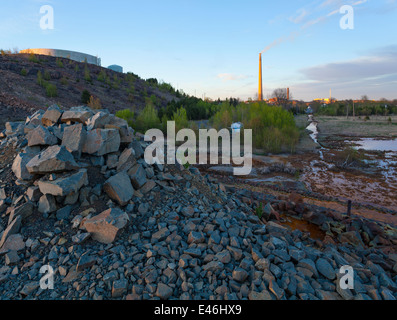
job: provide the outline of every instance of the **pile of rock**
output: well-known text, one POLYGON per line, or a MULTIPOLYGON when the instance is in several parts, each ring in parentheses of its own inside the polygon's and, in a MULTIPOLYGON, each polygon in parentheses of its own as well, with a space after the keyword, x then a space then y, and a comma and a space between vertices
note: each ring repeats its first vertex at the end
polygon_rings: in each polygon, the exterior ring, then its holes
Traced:
MULTIPOLYGON (((195 167, 148 165, 143 158, 146 143, 136 139, 126 122, 104 111, 95 111, 83 106, 65 111, 53 106, 28 118, 26 123, 8 123, 0 148, 0 155, 15 151, 15 159, 12 167, 4 163, 0 172, 0 207, 2 218, 0 252, 0 290, 2 299, 195 299, 308 300, 331 299, 379 299, 392 300, 397 298, 397 252, 386 253, 375 246, 367 247, 361 243, 356 245, 311 239, 308 234, 297 230, 293 231, 271 220, 279 219, 279 213, 286 212, 296 216, 312 214, 311 219, 320 225, 324 224, 316 208, 306 208, 295 194, 284 200, 270 195, 256 195, 246 190, 230 190, 210 176, 202 176, 195 167), (355 269, 354 289, 341 290, 339 268, 348 264, 355 269), (41 266, 50 266, 54 271, 54 290, 47 290, 39 286, 41 266), (262 221, 255 213, 255 198, 264 204, 262 221), (9 180, 11 168, 17 178, 9 180)), ((327 220, 334 232, 336 227, 327 220)))
MULTIPOLYGON (((65 112, 55 105, 44 111, 40 110, 27 119, 25 123, 7 123, 5 136, 22 140, 20 146, 24 148, 16 157, 11 168, 17 178, 16 184, 27 187, 25 194, 21 200, 6 210, 9 214, 8 225, 2 235, 0 248, 11 235, 19 232, 20 226, 36 209, 46 217, 54 213, 61 220, 68 217, 74 208, 93 205, 103 191, 121 206, 126 206, 137 192, 148 193, 156 184, 147 178, 146 169, 153 177, 152 170, 144 167, 145 163, 141 161, 143 150, 141 144, 134 139, 133 129, 128 126, 127 122, 110 114, 106 110, 94 111, 87 107, 75 107, 65 112), (105 183, 90 187, 88 171, 94 167, 98 167, 103 175, 108 178, 105 183)), ((113 210, 107 210, 97 216, 84 222, 88 231, 103 242, 112 242, 120 229, 125 226, 129 216, 113 210)), ((3 209, 5 204, 5 198, 2 202, 3 209)))

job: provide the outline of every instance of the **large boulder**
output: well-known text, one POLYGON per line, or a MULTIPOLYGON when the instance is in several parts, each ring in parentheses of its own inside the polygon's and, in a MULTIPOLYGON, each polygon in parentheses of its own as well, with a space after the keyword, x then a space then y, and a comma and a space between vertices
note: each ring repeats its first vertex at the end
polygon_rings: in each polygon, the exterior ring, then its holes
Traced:
POLYGON ((29 172, 26 166, 31 160, 34 156, 33 154, 29 153, 19 153, 14 160, 12 167, 12 170, 17 178, 17 179, 24 180, 31 180, 34 178, 33 177, 29 172))
POLYGON ((120 155, 117 166, 117 170, 118 172, 123 171, 127 171, 136 163, 135 154, 134 150, 131 148, 127 148, 129 149, 125 149, 121 155, 120 155))
POLYGON ((20 135, 25 133, 24 132, 25 124, 22 122, 7 122, 5 126, 6 127, 6 131, 5 132, 6 136, 20 135))
POLYGON ((25 124, 28 125, 37 126, 42 124, 42 117, 45 112, 44 110, 38 110, 32 115, 27 117, 26 122, 25 124))
POLYGON ((123 119, 117 117, 113 115, 110 115, 110 119, 108 123, 104 126, 109 129, 115 129, 119 130, 120 135, 121 139, 121 143, 131 143, 133 140, 134 135, 134 131, 130 126, 129 128, 128 122, 123 119))
POLYGON ((128 171, 128 174, 131 180, 132 184, 135 189, 139 189, 143 187, 146 184, 147 180, 146 176, 146 172, 142 166, 143 165, 138 164, 136 165, 128 171))
POLYGON ((42 124, 48 127, 52 126, 56 124, 57 124, 61 117, 63 112, 57 105, 53 105, 48 108, 48 109, 42 116, 41 118, 42 124))
POLYGON ((41 180, 38 182, 38 186, 42 194, 50 194, 54 196, 68 196, 75 193, 79 191, 83 186, 88 184, 88 178, 86 169, 82 169, 76 173, 68 175, 65 177, 60 178, 53 181, 49 181, 41 180))
POLYGON ((108 195, 112 199, 118 202, 121 206, 125 206, 132 199, 134 192, 130 179, 127 173, 123 171, 112 177, 107 180, 104 185, 104 190, 108 195))
POLYGON ((39 154, 29 161, 26 166, 30 174, 40 174, 55 173, 75 170, 80 168, 78 164, 75 161, 72 154, 63 146, 53 146, 48 148, 39 154))
POLYGON ((110 116, 108 113, 101 111, 100 111, 90 118, 87 122, 87 130, 91 130, 100 128, 104 128, 104 127, 110 120, 110 116))
POLYGON ((83 106, 79 106, 81 107, 74 107, 69 110, 64 112, 62 116, 61 121, 63 123, 80 123, 85 124, 87 121, 93 114, 92 110, 90 108, 83 106))
POLYGON ((85 142, 83 146, 83 152, 86 153, 97 156, 102 156, 109 153, 118 152, 120 145, 120 135, 117 129, 96 129, 87 132, 87 137, 85 142))
POLYGON ((28 145, 29 147, 38 146, 50 146, 55 145, 59 142, 58 141, 57 137, 50 133, 50 131, 41 125, 39 125, 34 129, 30 131, 27 135, 28 145))
POLYGON ((129 219, 127 214, 118 208, 111 208, 92 218, 85 221, 84 226, 94 240, 98 241, 102 243, 107 244, 113 243, 122 230, 127 224, 129 219))
POLYGON ((72 155, 76 157, 76 158, 80 158, 84 143, 85 143, 87 134, 83 124, 75 124, 77 125, 68 126, 64 129, 62 143, 63 147, 64 145, 68 151, 72 153, 72 155))

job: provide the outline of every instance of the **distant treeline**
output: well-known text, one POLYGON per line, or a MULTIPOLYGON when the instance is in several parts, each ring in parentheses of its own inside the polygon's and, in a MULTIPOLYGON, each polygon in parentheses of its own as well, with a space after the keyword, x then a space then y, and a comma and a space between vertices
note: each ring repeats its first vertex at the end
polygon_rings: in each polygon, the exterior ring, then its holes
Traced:
POLYGON ((353 104, 353 100, 339 101, 327 105, 313 104, 312 107, 314 112, 320 115, 335 116, 353 116, 353 111, 355 116, 374 116, 372 115, 385 116, 393 115, 397 114, 397 101, 365 101, 357 102, 353 104))

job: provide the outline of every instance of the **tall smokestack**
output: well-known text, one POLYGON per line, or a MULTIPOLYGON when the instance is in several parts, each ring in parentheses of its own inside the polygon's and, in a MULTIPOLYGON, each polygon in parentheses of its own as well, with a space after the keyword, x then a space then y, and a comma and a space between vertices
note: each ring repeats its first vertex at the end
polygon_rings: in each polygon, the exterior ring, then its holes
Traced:
POLYGON ((291 100, 290 99, 290 90, 291 89, 287 88, 287 101, 291 100))
POLYGON ((262 77, 262 55, 260 52, 259 57, 259 83, 258 96, 258 100, 261 101, 263 100, 263 94, 262 77))

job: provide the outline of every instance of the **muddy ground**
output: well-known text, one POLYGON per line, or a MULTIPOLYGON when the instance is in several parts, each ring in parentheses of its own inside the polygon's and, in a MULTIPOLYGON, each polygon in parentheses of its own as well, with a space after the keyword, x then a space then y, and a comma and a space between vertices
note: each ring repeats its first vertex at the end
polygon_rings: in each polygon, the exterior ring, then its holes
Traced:
MULTIPOLYGON (((356 142, 362 138, 371 138, 388 139, 397 138, 397 117, 392 117, 394 124, 389 124, 384 117, 375 117, 368 122, 358 118, 334 117, 315 117, 318 131, 315 144, 309 130, 303 134, 295 154, 265 155, 253 155, 253 170, 250 176, 238 178, 230 174, 230 168, 223 166, 200 166, 201 171, 215 176, 230 187, 244 188, 278 196, 285 195, 295 192, 303 196, 305 203, 335 210, 341 213, 346 213, 348 200, 352 200, 352 214, 392 225, 397 227, 397 152, 393 153, 377 151, 360 151, 366 156, 363 164, 354 163, 345 167, 341 167, 342 160, 340 154, 346 147, 357 146, 356 142)), ((299 229, 311 228, 304 222, 298 223, 287 218, 284 223, 299 229)), ((307 116, 298 116, 296 122, 299 127, 307 127, 310 123, 307 116)))

